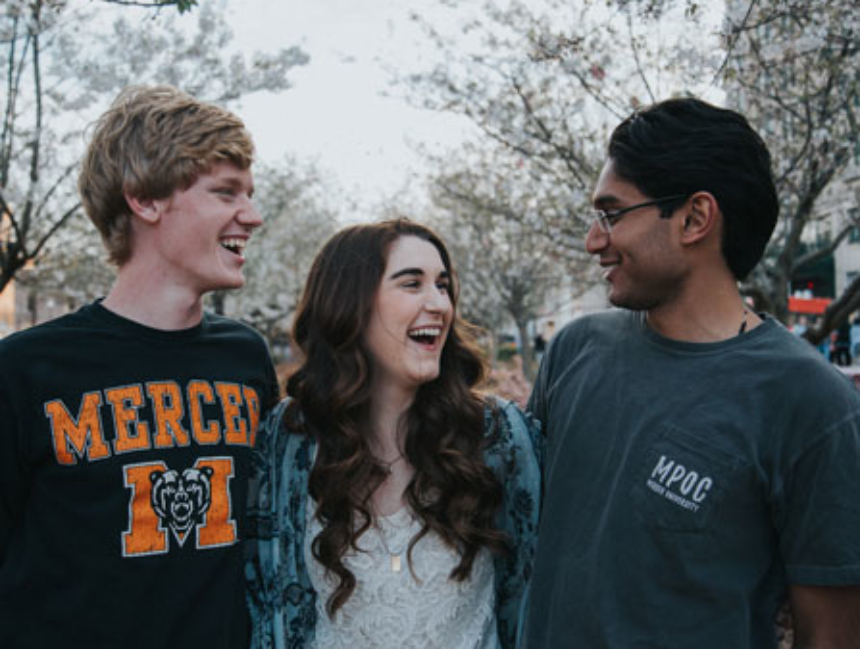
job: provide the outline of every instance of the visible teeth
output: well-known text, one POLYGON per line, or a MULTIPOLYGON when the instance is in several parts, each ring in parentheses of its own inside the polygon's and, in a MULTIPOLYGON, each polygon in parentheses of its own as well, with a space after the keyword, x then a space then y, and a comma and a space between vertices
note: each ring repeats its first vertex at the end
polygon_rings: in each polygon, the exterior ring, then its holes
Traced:
POLYGON ((246 240, 241 238, 226 238, 221 240, 221 245, 232 252, 239 254, 243 252, 246 246, 246 240))
POLYGON ((424 328, 416 329, 409 332, 411 336, 422 336, 435 337, 441 335, 441 328, 437 327, 426 327, 424 328))

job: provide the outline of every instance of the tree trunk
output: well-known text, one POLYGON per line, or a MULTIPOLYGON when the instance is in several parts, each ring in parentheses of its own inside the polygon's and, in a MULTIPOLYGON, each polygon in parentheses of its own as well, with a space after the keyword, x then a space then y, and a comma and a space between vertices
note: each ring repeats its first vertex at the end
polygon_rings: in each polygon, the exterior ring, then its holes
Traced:
POLYGON ((533 385, 536 374, 533 343, 528 332, 528 321, 517 317, 515 320, 521 344, 520 349, 522 360, 524 375, 528 382, 533 385))
POLYGON ((211 305, 214 312, 219 315, 225 315, 225 303, 226 293, 223 291, 215 291, 210 294, 211 305))

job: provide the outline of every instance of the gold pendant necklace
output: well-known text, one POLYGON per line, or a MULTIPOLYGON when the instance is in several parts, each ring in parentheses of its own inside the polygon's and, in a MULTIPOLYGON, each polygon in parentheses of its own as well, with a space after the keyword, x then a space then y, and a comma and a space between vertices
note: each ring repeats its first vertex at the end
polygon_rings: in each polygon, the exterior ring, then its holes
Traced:
POLYGON ((377 526, 376 531, 381 544, 386 553, 389 557, 390 565, 390 569, 392 573, 400 573, 402 570, 402 560, 403 554, 409 542, 408 540, 399 548, 393 550, 388 546, 382 526, 377 521, 377 526))
POLYGON ((400 454, 397 457, 390 461, 386 461, 381 459, 376 459, 377 462, 389 476, 393 474, 393 467, 400 461, 404 459, 404 455, 400 454))

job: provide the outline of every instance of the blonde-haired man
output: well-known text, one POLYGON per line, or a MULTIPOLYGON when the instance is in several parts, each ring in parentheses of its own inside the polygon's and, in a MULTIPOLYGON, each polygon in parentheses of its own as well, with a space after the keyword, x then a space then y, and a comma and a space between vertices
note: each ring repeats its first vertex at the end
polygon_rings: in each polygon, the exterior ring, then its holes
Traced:
POLYGON ((206 292, 242 286, 246 242, 263 221, 253 204, 252 141, 241 120, 222 108, 199 101, 169 86, 126 88, 97 123, 78 178, 83 205, 101 235, 118 275, 108 295, 72 314, 4 339, 0 345, 0 645, 6 649, 29 647, 241 647, 247 640, 240 545, 245 507, 249 455, 260 416, 277 395, 277 383, 266 344, 256 332, 236 322, 202 311, 206 292))

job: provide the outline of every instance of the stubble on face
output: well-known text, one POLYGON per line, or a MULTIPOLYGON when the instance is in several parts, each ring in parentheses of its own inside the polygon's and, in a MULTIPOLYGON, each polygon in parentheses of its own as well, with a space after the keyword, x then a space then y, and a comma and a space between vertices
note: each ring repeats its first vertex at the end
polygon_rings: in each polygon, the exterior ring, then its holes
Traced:
POLYGON ((636 246, 622 256, 622 261, 617 270, 617 277, 610 283, 609 300, 614 306, 635 311, 651 311, 674 301, 682 292, 687 273, 683 265, 679 261, 668 239, 668 223, 662 219, 637 237, 636 246))
MULTIPOLYGON (((662 219, 657 206, 651 206, 625 215, 614 225, 610 233, 601 233, 594 224, 586 240, 586 247, 606 270, 606 280, 609 284, 608 300, 615 306, 636 311, 648 311, 662 306, 674 300, 682 290, 687 273, 672 241, 672 219, 662 219)), ((615 173, 615 162, 610 159, 605 164, 598 180, 593 199, 595 208, 611 211, 642 203, 652 198, 644 194, 634 184, 615 173)))

